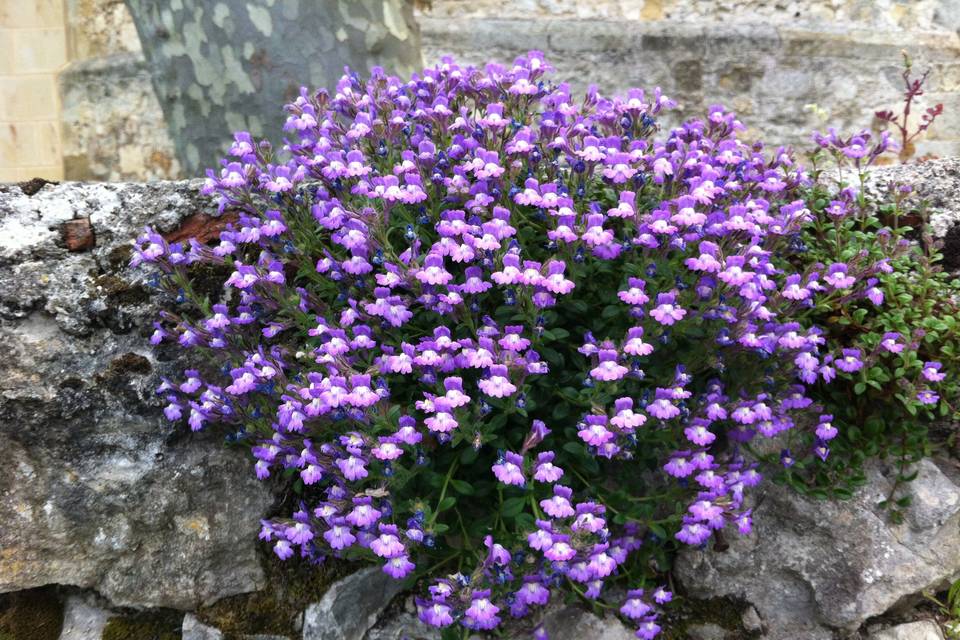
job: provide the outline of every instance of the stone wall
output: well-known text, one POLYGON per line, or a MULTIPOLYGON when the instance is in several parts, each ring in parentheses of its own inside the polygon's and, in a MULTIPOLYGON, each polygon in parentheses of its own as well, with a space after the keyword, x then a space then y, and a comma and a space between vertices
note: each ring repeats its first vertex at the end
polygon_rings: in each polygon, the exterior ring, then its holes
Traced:
MULTIPOLYGON (((389 28, 415 30, 410 11, 413 0, 391 0, 388 4, 404 17, 385 20, 380 2, 306 3, 302 1, 202 2, 129 3, 109 0, 0 0, 0 55, 0 86, 0 180, 21 180, 31 175, 82 180, 147 180, 195 176, 215 160, 231 129, 246 128, 260 134, 276 131, 283 119, 282 104, 299 85, 330 86, 344 60, 371 57, 372 63, 402 62, 394 69, 405 74, 415 67, 407 49, 393 47, 389 28), (231 90, 258 101, 249 112, 229 114, 224 101, 231 90), (144 41, 159 67, 149 64, 128 5, 150 7, 142 23, 144 41), (222 113, 219 128, 188 127, 183 114, 198 110, 202 120, 222 113), (270 17, 270 36, 256 29, 245 6, 270 17), (239 38, 247 40, 226 56, 220 44, 239 38), (204 74, 204 64, 221 60, 216 75, 204 74), (56 92, 49 81, 66 61, 56 92), (332 20, 347 25, 343 33, 325 27, 332 20), (295 47, 299 25, 310 35, 295 47), (269 83, 250 93, 258 78, 269 83), (285 73, 283 82, 270 78, 285 73)), ((907 47, 921 69, 932 69, 924 105, 943 102, 946 113, 917 146, 917 155, 954 155, 960 152, 960 1, 947 0, 433 0, 417 3, 416 23, 422 26, 423 59, 431 64, 447 53, 477 64, 493 59, 505 62, 532 48, 543 49, 558 68, 557 79, 569 80, 580 90, 590 83, 611 94, 632 86, 661 86, 683 105, 675 118, 700 115, 708 105, 719 101, 737 110, 750 128, 749 136, 806 147, 811 130, 831 125, 846 129, 872 127, 874 110, 899 106, 900 48, 907 47), (824 119, 803 107, 818 104, 824 119)))
MULTIPOLYGON (((219 224, 214 205, 198 195, 200 180, 177 182, 0 186, 0 341, 6 357, 0 359, 0 621, 0 638, 18 640, 88 640, 161 637, 155 625, 195 640, 265 634, 292 640, 396 640, 405 636, 432 640, 440 635, 416 621, 408 596, 399 596, 376 568, 324 590, 351 567, 282 569, 257 541, 258 522, 284 497, 278 486, 255 481, 249 453, 227 446, 220 435, 167 426, 154 391, 161 377, 181 369, 180 351, 149 347, 148 339, 160 302, 139 273, 127 268, 132 240, 148 222, 170 238, 219 224), (51 635, 39 635, 38 611, 52 612, 51 635)), ((868 484, 850 501, 822 504, 780 487, 767 485, 755 511, 757 535, 732 541, 728 552, 710 551, 685 553, 676 570, 687 597, 670 621, 689 638, 793 640, 889 639, 882 627, 919 616, 911 607, 922 589, 937 589, 960 576, 960 469, 954 460, 918 464, 919 479, 906 488, 913 500, 902 525, 890 524, 876 504, 889 493, 892 472, 881 465, 870 466, 868 484)), ((932 208, 934 230, 948 238, 960 216, 960 158, 877 170, 870 184, 907 180, 932 208)), ((633 635, 617 621, 600 619, 558 602, 548 612, 552 640, 627 640, 633 635)))
POLYGON ((133 20, 123 0, 66 0, 68 49, 71 62, 59 75, 59 89, 62 103, 63 143, 63 174, 67 180, 148 180, 177 178, 183 173, 164 119, 133 20))
POLYGON ((491 0, 435 0, 421 14, 425 57, 429 63, 448 53, 478 65, 492 58, 508 62, 527 49, 541 49, 558 69, 556 76, 581 90, 592 83, 605 92, 618 93, 632 86, 660 87, 682 105, 675 118, 701 116, 710 104, 720 103, 734 109, 749 128, 747 135, 774 143, 808 147, 811 131, 833 125, 844 131, 874 126, 874 110, 899 107, 901 49, 906 47, 915 59, 916 70, 932 69, 924 106, 942 102, 947 111, 917 146, 917 155, 954 155, 960 152, 960 22, 954 1, 811 0, 790 2, 740 1, 681 2, 668 0, 579 2, 568 0, 534 0, 502 3, 491 0), (822 121, 803 107, 815 103, 827 113, 822 121))
POLYGON ((62 0, 0 0, 0 182, 24 180, 36 175, 58 180, 62 177, 59 106, 55 77, 67 60, 62 0))
POLYGON ((606 19, 632 21, 648 21, 667 20, 683 22, 762 22, 815 28, 826 23, 845 23, 885 30, 956 30, 960 25, 957 4, 951 0, 609 0, 580 1, 576 0, 514 0, 510 3, 499 0, 430 0, 425 11, 435 17, 458 19, 469 17, 531 19, 553 18, 606 19))

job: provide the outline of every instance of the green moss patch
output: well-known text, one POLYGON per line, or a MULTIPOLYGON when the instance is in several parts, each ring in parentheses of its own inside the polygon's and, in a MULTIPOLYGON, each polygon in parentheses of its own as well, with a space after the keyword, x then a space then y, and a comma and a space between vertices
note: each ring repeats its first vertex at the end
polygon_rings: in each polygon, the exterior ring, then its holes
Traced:
POLYGON ((58 640, 62 629, 64 612, 62 603, 53 587, 35 589, 4 594, 0 594, 0 640, 58 640))
POLYGON ((226 640, 236 640, 245 634, 274 634, 299 637, 298 622, 307 604, 318 601, 332 583, 357 569, 356 565, 343 562, 332 561, 320 566, 292 560, 281 563, 271 557, 262 557, 262 563, 266 577, 264 589, 255 593, 245 594, 224 599, 211 606, 200 609, 196 614, 199 620, 222 631, 226 640))
POLYGON ((183 614, 172 610, 156 610, 158 611, 138 612, 111 618, 103 630, 102 640, 180 640, 183 614))
POLYGON ((665 607, 666 614, 660 623, 663 628, 661 637, 665 640, 683 640, 689 637, 687 631, 690 627, 711 623, 720 626, 728 632, 728 637, 746 639, 759 637, 759 634, 749 632, 744 629, 741 617, 748 605, 731 598, 715 598, 702 600, 680 597, 665 607))

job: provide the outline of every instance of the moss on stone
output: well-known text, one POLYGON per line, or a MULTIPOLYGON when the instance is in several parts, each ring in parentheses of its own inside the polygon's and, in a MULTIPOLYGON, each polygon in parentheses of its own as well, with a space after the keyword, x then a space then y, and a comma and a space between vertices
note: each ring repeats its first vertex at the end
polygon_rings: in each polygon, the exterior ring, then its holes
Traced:
POLYGON ((61 633, 63 621, 63 606, 53 587, 46 587, 35 589, 4 594, 0 594, 0 640, 57 640, 61 633))
POLYGON ((308 604, 318 601, 333 582, 357 569, 355 565, 344 562, 331 561, 321 566, 291 560, 282 563, 271 557, 262 557, 266 585, 261 591, 227 598, 196 612, 199 620, 222 631, 226 640, 237 640, 245 634, 274 634, 299 637, 300 616, 308 604))
POLYGON ((143 375, 150 373, 152 368, 149 360, 144 356, 131 352, 127 352, 112 360, 108 366, 107 375, 112 376, 143 375))
POLYGON ((690 627, 711 623, 720 626, 728 632, 728 637, 748 639, 759 635, 743 629, 742 614, 748 605, 732 598, 692 599, 683 597, 676 600, 667 607, 662 640, 682 640, 689 637, 687 632, 690 627))
POLYGON ((111 250, 107 256, 107 262, 110 268, 114 271, 118 271, 127 268, 130 260, 133 254, 133 244, 122 244, 111 250))
POLYGON ((103 630, 102 640, 181 640, 182 613, 164 610, 137 612, 112 618, 107 623, 103 630))
POLYGON ((110 300, 122 305, 138 305, 147 302, 150 296, 149 292, 142 286, 138 284, 134 285, 119 277, 114 275, 102 275, 94 279, 94 294, 99 293, 95 290, 98 289, 110 300))

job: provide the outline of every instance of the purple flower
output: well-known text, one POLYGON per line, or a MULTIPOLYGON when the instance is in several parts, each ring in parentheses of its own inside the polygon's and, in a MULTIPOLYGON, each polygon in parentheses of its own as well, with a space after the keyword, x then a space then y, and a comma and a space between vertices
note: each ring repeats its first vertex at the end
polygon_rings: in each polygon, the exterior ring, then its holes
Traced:
POLYGON ((941 372, 942 364, 939 362, 932 361, 934 362, 924 362, 921 374, 922 373, 923 377, 928 381, 933 382, 939 382, 945 379, 946 375, 941 372))
POLYGON ((578 433, 581 439, 589 445, 598 447, 610 441, 615 436, 606 428, 607 420, 606 416, 594 415, 588 415, 585 420, 585 426, 578 433))
POLYGON ((643 588, 627 591, 627 597, 624 603, 619 610, 625 617, 633 619, 641 619, 648 615, 653 610, 652 606, 643 600, 644 592, 643 588))
POLYGON ((387 560, 382 569, 385 573, 396 579, 401 579, 415 569, 415 565, 410 561, 406 555, 401 555, 387 560))
POLYGON ((497 398, 501 398, 509 396, 513 394, 517 391, 517 387, 509 381, 507 367, 500 365, 495 365, 489 368, 489 375, 477 384, 485 394, 497 398))
POLYGON ((851 287, 857 281, 854 277, 847 275, 848 268, 846 264, 842 263, 834 263, 828 269, 827 273, 823 279, 836 289, 846 289, 851 287))
POLYGON ((677 478, 685 478, 693 473, 698 469, 692 461, 689 456, 689 452, 676 452, 671 457, 669 461, 665 464, 663 468, 668 474, 677 478))
POLYGON ((525 483, 523 472, 524 461, 522 456, 513 452, 507 451, 492 467, 495 477, 502 483, 509 485, 523 486, 525 483))
POLYGON ((657 636, 661 630, 661 627, 657 624, 655 619, 648 619, 641 623, 635 634, 636 637, 642 640, 651 640, 657 636))
POLYGON ((539 453, 538 455, 533 478, 539 482, 550 483, 555 482, 561 478, 564 474, 563 469, 554 465, 553 461, 555 454, 551 451, 539 453))
POLYGON ((599 351, 599 362, 597 366, 590 371, 590 375, 597 380, 606 381, 613 381, 618 380, 627 375, 629 369, 619 364, 617 351, 612 349, 603 349, 599 351))
POLYGON ((901 335, 895 332, 888 332, 883 335, 880 345, 883 349, 890 353, 899 354, 904 350, 905 346, 902 342, 899 342, 901 335))
POLYGON ((356 541, 356 536, 353 535, 349 527, 342 523, 334 523, 328 530, 324 532, 323 536, 332 549, 341 550, 350 546, 356 541))
POLYGON ((712 535, 711 531, 707 526, 695 521, 690 521, 684 523, 680 530, 675 535, 676 539, 689 545, 693 546, 697 546, 703 543, 712 535))
POLYGON ((657 300, 658 306, 650 312, 651 317, 663 325, 670 326, 683 319, 686 315, 687 311, 680 307, 675 305, 676 293, 658 293, 657 300))
POLYGON ((448 605, 442 602, 433 601, 427 602, 418 600, 417 603, 420 620, 431 626, 438 627, 444 627, 453 623, 452 608, 448 605))
POLYGON ((546 605, 550 596, 550 591, 542 583, 538 576, 530 575, 524 578, 523 586, 518 590, 516 595, 519 600, 528 605, 546 605))
POLYGON ((832 425, 833 416, 829 414, 824 414, 819 417, 819 421, 815 431, 817 436, 820 440, 827 441, 832 440, 838 434, 838 430, 832 425))
POLYGON ((498 625, 500 620, 497 615, 499 608, 490 599, 491 592, 488 589, 474 592, 470 606, 465 612, 465 621, 468 627, 476 629, 487 630, 492 629, 498 625))
POLYGON ((281 539, 276 542, 273 549, 275 554, 282 560, 286 560, 292 556, 294 552, 290 542, 284 539, 281 539))
POLYGON ((660 586, 654 591, 653 595, 654 601, 658 604, 662 605, 667 603, 671 601, 674 595, 664 587, 660 586))
POLYGON ((842 357, 835 361, 836 367, 842 371, 849 373, 852 373, 858 371, 863 367, 862 355, 859 349, 842 349, 842 357))
POLYGON ((628 289, 619 291, 618 296, 621 301, 631 305, 642 305, 649 301, 649 298, 644 291, 645 283, 642 279, 630 277, 628 281, 628 289))
POLYGON ((561 518, 573 516, 576 512, 571 505, 569 499, 572 495, 572 490, 567 487, 560 485, 554 485, 554 494, 551 498, 540 501, 540 505, 547 514, 554 518, 561 518))

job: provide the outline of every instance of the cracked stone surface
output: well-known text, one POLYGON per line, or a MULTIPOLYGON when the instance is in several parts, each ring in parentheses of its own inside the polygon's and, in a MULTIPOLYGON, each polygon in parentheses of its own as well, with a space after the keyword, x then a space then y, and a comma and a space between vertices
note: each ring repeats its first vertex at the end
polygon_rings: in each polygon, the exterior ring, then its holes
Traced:
POLYGON ((902 524, 894 526, 878 506, 890 490, 890 472, 874 464, 869 470, 867 483, 850 501, 819 501, 800 496, 787 487, 768 485, 757 498, 754 535, 731 539, 728 551, 690 550, 679 555, 674 573, 693 597, 735 596, 753 604, 768 630, 768 640, 833 638, 835 633, 854 632, 869 618, 912 604, 920 591, 939 589, 960 577, 960 488, 933 461, 925 460, 917 465, 918 478, 904 488, 913 499, 902 524))
POLYGON ((168 352, 152 350, 146 339, 158 310, 139 276, 127 270, 130 242, 148 221, 170 233, 195 212, 210 212, 209 203, 199 197, 197 181, 147 184, 49 184, 30 197, 15 186, 0 187, 0 341, 5 356, 0 362, 0 467, 0 593, 49 584, 65 584, 94 589, 117 606, 191 608, 226 596, 258 589, 264 579, 255 552, 258 519, 274 501, 270 490, 255 479, 245 452, 224 447, 221 434, 187 435, 164 424, 154 392, 160 378, 178 368, 168 352), (87 217, 96 237, 93 248, 70 252, 63 243, 62 224, 87 217))
POLYGON ((927 620, 903 624, 880 631, 870 636, 870 640, 943 640, 944 636, 936 622, 927 620))

